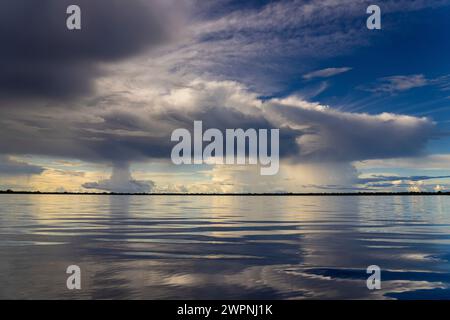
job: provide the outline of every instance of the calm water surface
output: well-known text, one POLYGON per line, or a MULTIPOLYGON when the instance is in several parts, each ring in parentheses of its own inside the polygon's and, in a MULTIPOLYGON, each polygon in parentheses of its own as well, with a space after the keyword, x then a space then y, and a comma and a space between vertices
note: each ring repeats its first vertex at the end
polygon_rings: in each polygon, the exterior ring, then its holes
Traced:
POLYGON ((355 299, 450 299, 450 198, 445 196, 415 197, 400 196, 384 197, 250 197, 122 196, 23 195, 0 195, 0 299, 32 298, 51 299, 61 298, 128 299, 326 299, 334 298, 355 299), (80 265, 82 272, 82 290, 74 292, 66 289, 66 267, 73 264, 80 265), (382 270, 382 290, 369 291, 366 286, 366 267, 377 264, 382 270))

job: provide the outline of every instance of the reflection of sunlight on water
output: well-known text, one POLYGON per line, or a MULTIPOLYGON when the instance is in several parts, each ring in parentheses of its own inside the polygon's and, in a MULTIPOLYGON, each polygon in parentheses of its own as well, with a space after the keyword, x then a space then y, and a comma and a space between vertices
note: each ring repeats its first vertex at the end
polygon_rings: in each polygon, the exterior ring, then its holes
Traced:
POLYGON ((445 295, 449 281, 450 209, 448 197, 259 197, 105 196, 7 195, 0 197, 2 204, 0 211, 0 278, 4 284, 0 298, 28 297, 43 298, 68 297, 113 298, 401 298, 406 294, 419 297, 424 292, 445 295), (85 276, 83 290, 76 294, 65 290, 65 267, 74 263, 80 265, 85 276), (374 263, 382 268, 382 291, 369 291, 366 287, 366 267, 374 263))

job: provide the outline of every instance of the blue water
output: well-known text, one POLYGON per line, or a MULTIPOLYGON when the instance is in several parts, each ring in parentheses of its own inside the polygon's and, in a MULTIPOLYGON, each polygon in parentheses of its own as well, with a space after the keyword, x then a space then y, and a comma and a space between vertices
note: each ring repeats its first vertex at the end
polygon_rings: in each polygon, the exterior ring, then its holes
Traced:
POLYGON ((450 198, 445 196, 337 197, 289 197, 113 196, 34 195, 0 195, 0 299, 55 299, 59 298, 108 299, 415 299, 450 299, 450 198), (81 269, 81 290, 69 291, 66 286, 66 267, 77 264, 81 269), (369 290, 366 285, 366 267, 377 264, 381 269, 381 290, 369 290))

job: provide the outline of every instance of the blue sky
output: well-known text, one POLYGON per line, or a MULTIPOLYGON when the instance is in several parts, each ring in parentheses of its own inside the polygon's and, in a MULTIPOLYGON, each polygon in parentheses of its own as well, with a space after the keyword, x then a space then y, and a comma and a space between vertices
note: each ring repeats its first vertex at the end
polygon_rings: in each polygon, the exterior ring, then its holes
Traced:
POLYGON ((0 4, 0 39, 6 48, 0 55, 3 74, 0 78, 1 121, 0 156, 0 188, 82 191, 119 191, 127 190, 187 192, 359 191, 450 190, 450 129, 450 40, 450 0, 380 1, 382 30, 367 30, 366 25, 368 1, 261 1, 131 0, 127 4, 80 0, 83 28, 74 34, 65 30, 65 2, 43 1, 45 9, 35 14, 31 2, 22 0, 0 4), (217 166, 174 166, 170 161, 170 133, 175 128, 192 126, 193 120, 202 120, 206 126, 221 128, 281 128, 282 169, 276 177, 260 177, 256 168, 217 166), (29 31, 20 23, 33 16, 29 31), (23 10, 14 10, 20 4, 23 10))
MULTIPOLYGON (((319 86, 326 81, 328 88, 313 98, 325 104, 340 104, 344 105, 352 104, 352 110, 358 109, 369 113, 382 111, 403 113, 407 107, 406 114, 417 115, 436 114, 441 121, 448 120, 449 110, 444 108, 450 94, 450 90, 440 90, 437 84, 424 84, 416 88, 387 92, 372 93, 367 89, 376 89, 380 79, 392 76, 406 76, 423 75, 425 79, 432 80, 449 74, 450 64, 448 57, 450 53, 450 42, 448 36, 450 29, 450 22, 448 18, 450 11, 450 7, 446 6, 434 10, 428 9, 415 12, 401 12, 392 14, 382 15, 382 30, 361 30, 367 38, 370 44, 352 50, 347 54, 338 55, 312 62, 308 65, 311 71, 333 67, 350 67, 351 71, 329 78, 317 78, 310 80, 303 79, 302 74, 288 74, 288 80, 284 88, 273 95, 287 95, 319 86), (370 98, 371 104, 363 103, 370 98)), ((366 16, 361 15, 361 25, 366 16)), ((448 84, 447 80, 442 84, 448 84)))

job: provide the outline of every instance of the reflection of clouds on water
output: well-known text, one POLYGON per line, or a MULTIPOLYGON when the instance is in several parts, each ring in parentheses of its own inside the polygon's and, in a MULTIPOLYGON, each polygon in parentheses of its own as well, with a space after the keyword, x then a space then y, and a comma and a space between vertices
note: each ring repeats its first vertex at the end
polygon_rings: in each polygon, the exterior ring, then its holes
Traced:
POLYGON ((0 276, 3 286, 0 297, 71 298, 288 298, 405 298, 425 296, 443 296, 450 280, 448 269, 449 233, 448 198, 386 197, 232 197, 97 196, 11 196, 3 201, 1 212, 0 276), (82 292, 68 292, 65 287, 65 268, 70 264, 79 264, 82 270, 82 292), (366 286, 366 267, 374 263, 382 268, 382 291, 369 291, 366 286))

